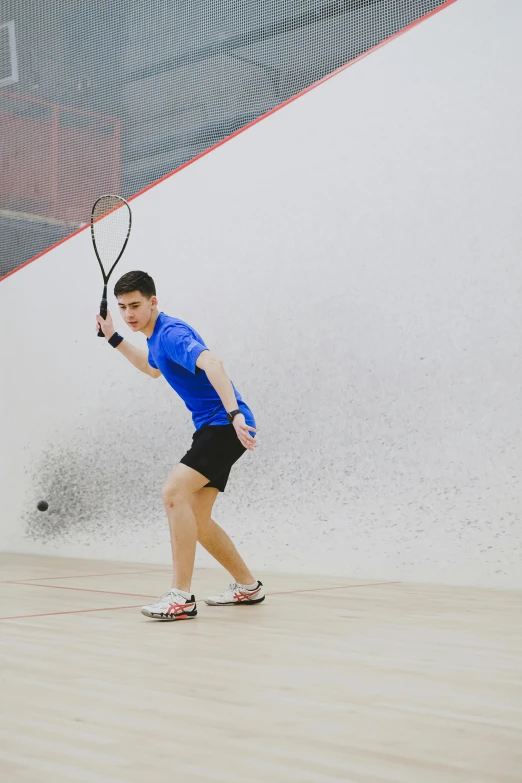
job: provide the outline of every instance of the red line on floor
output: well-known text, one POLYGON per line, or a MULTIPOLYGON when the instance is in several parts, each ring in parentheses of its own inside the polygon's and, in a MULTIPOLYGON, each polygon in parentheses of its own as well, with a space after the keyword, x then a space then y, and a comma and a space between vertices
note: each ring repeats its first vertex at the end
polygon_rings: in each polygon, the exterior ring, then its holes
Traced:
MULTIPOLYGON (((73 610, 25 615, 0 617, 0 620, 23 619, 37 617, 63 615, 115 610, 133 608, 140 608, 140 606, 125 606, 121 607, 96 608, 92 609, 73 610)), ((347 589, 351 589, 372 586, 382 586, 387 585, 400 584, 400 582, 380 582, 376 583, 365 583, 353 585, 343 585, 319 588, 309 588, 298 590, 283 591, 271 593, 267 593, 268 596, 292 594, 298 593, 315 592, 330 590, 347 589)), ((31 584, 26 586, 49 587, 55 587, 59 589, 73 590, 104 593, 109 591, 100 591, 81 588, 70 588, 58 586, 40 585, 33 585, 31 584)), ((131 596, 137 594, 113 593, 120 595, 127 595, 131 596)), ((17 582, 16 584, 26 584, 17 582)), ((141 596, 145 598, 151 596, 141 596)))
POLYGON ((155 598, 158 596, 146 594, 138 594, 116 591, 100 590, 89 588, 72 587, 43 584, 32 582, 25 582, 16 580, 18 581, 10 581, 5 583, 9 584, 13 584, 54 589, 99 593, 103 594, 145 598, 155 598))
POLYGON ((43 613, 27 615, 13 616, 0 617, 0 621, 4 620, 21 619, 49 616, 63 615, 104 611, 121 610, 119 609, 141 608, 141 605, 135 605, 133 606, 103 607, 92 609, 74 610, 54 612, 43 613))
POLYGON ((329 587, 313 588, 267 593, 266 594, 267 596, 292 594, 297 593, 313 592, 342 589, 349 589, 372 586, 387 585, 400 584, 400 582, 387 582, 370 583, 366 583, 351 585, 342 585, 329 587))
POLYGON ((6 580, 0 581, 0 584, 5 583, 11 583, 14 581, 20 581, 29 583, 33 581, 42 581, 62 579, 101 577, 109 576, 145 574, 166 573, 170 573, 172 569, 166 569, 168 568, 160 570, 133 571, 106 573, 84 574, 79 574, 50 577, 42 577, 26 578, 22 580, 6 580))

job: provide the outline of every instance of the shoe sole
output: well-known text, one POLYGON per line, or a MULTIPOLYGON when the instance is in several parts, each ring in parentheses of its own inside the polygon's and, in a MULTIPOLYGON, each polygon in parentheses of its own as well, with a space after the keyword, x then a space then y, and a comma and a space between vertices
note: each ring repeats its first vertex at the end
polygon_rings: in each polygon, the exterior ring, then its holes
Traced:
POLYGON ((141 611, 142 615, 154 619, 162 621, 171 622, 181 620, 188 620, 193 619, 197 617, 197 613, 188 615, 172 615, 152 613, 142 609, 141 611))
POLYGON ((211 601, 207 599, 203 599, 206 604, 210 606, 250 606, 261 603, 265 600, 266 596, 263 596, 262 598, 250 601, 236 601, 225 603, 220 603, 211 601))

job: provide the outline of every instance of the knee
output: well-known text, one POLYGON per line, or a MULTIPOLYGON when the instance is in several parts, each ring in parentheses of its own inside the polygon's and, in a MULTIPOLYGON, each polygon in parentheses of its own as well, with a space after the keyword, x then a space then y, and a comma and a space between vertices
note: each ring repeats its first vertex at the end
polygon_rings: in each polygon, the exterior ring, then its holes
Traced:
POLYGON ((181 503, 189 500, 186 492, 183 487, 176 483, 167 481, 164 485, 162 491, 162 498, 165 508, 171 508, 181 503))

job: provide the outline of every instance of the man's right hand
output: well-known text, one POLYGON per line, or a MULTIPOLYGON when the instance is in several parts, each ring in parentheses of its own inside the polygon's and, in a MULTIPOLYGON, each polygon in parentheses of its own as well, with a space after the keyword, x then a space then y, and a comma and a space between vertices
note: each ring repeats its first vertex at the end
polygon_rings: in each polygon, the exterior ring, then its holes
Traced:
POLYGON ((105 339, 109 340, 114 334, 116 330, 115 330, 113 322, 112 317, 109 310, 107 312, 107 318, 103 319, 98 313, 96 316, 96 332, 98 333, 101 327, 103 332, 105 339))

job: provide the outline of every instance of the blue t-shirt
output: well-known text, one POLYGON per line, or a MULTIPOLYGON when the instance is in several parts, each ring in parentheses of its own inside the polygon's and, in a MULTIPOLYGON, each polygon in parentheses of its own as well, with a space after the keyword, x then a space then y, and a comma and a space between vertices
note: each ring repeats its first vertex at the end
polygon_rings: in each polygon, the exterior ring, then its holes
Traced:
MULTIPOLYGON (((207 425, 228 425, 225 409, 219 396, 207 377, 206 372, 196 366, 197 359, 201 352, 208 349, 202 338, 192 327, 182 320, 159 313, 153 333, 148 340, 148 363, 155 369, 159 369, 169 384, 183 400, 191 414, 196 431, 207 425)), ((252 427, 256 426, 254 416, 234 386, 238 409, 244 414, 246 423, 252 427)))

